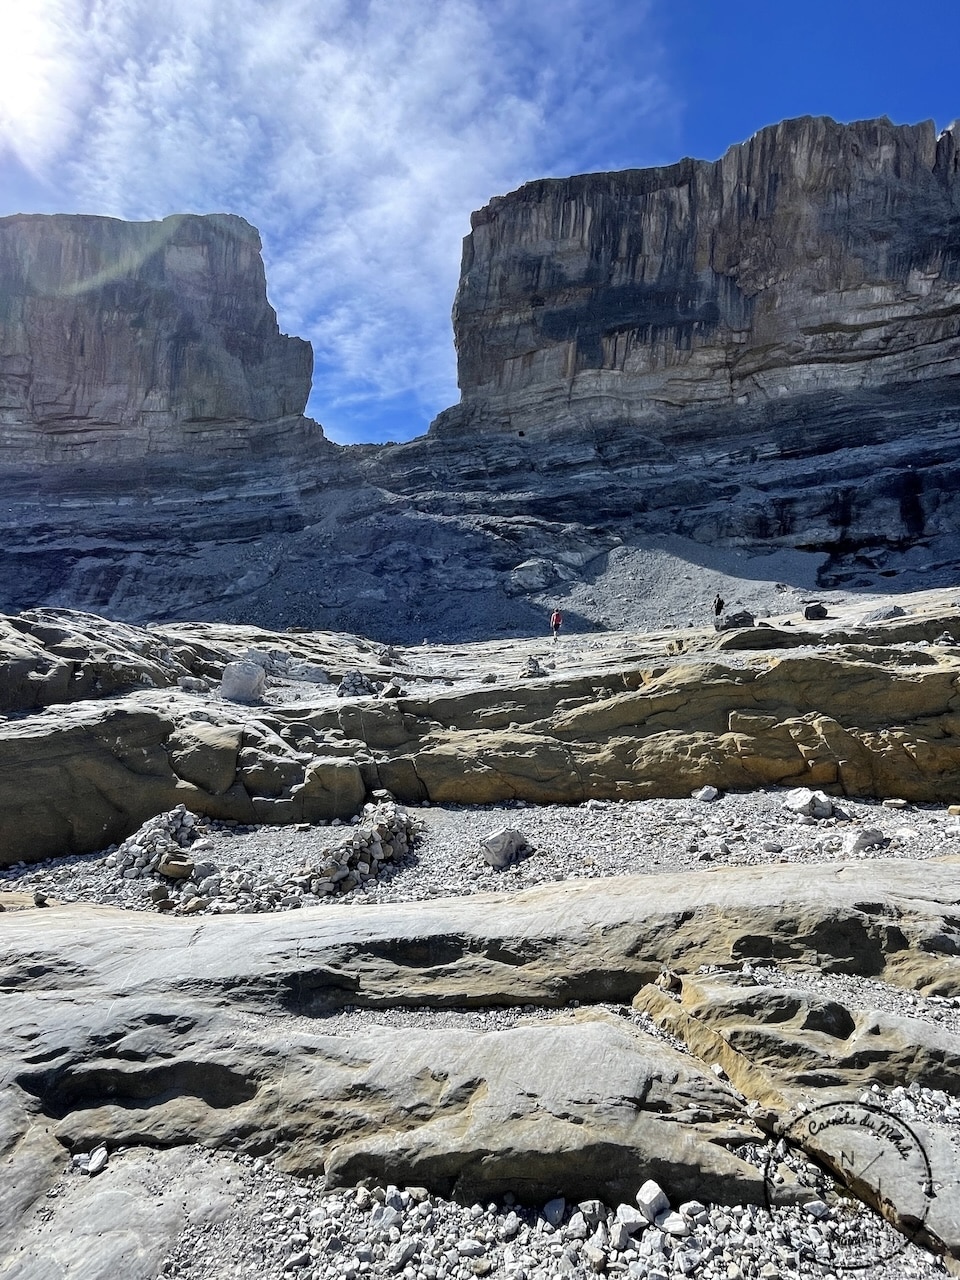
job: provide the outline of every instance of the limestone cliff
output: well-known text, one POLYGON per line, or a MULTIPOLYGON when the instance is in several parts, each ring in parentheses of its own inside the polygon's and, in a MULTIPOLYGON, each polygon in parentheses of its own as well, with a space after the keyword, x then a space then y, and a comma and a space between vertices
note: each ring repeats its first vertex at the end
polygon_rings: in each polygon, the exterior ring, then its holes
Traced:
POLYGON ((298 430, 310 387, 313 357, 308 342, 280 335, 274 311, 267 301, 259 235, 244 219, 231 215, 176 215, 158 222, 128 223, 111 218, 74 215, 17 215, 0 220, 0 458, 8 464, 75 462, 113 463, 119 459, 191 451, 206 454, 244 450, 259 439, 298 430))
MULTIPOLYGON (((662 423, 665 436, 678 432, 694 412, 736 406, 746 411, 797 395, 870 390, 960 373, 960 128, 953 126, 937 137, 932 123, 896 127, 885 118, 846 125, 807 116, 765 128, 712 163, 686 159, 667 167, 531 182, 473 214, 454 311, 462 405, 440 424, 549 430, 563 424, 662 423)), ((738 432, 738 415, 723 421, 724 434, 738 432)))
POLYGON ((173 617, 347 630, 394 642, 540 632, 559 602, 572 630, 695 622, 715 590, 755 611, 781 612, 783 591, 925 589, 957 582, 960 551, 960 129, 805 118, 767 128, 714 163, 686 160, 665 168, 533 182, 475 214, 454 314, 463 398, 420 437, 403 445, 337 448, 302 414, 311 374, 308 344, 281 336, 266 296, 257 233, 239 218, 183 216, 135 226, 97 217, 13 217, 0 223, 0 609, 11 613, 43 604, 92 610, 132 621, 173 617), (680 555, 690 601, 667 605, 651 554, 680 555), (705 565, 714 581, 698 589, 705 565))

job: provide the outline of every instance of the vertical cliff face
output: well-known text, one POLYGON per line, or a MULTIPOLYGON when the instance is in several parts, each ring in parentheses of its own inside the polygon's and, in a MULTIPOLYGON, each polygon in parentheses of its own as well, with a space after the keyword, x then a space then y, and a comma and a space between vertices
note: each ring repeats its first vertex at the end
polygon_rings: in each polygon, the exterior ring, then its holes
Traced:
POLYGON ((0 455, 16 463, 113 460, 190 451, 236 451, 298 429, 312 380, 312 350, 307 342, 281 335, 266 293, 258 232, 236 215, 175 215, 158 222, 128 223, 109 218, 74 215, 18 215, 0 219, 0 455))
POLYGON ((714 163, 687 160, 665 168, 533 182, 475 214, 454 314, 463 398, 425 436, 401 446, 339 449, 302 415, 310 384, 310 346, 281 334, 266 297, 258 234, 239 218, 185 216, 136 225, 98 217, 16 216, 0 222, 0 610, 55 603, 132 619, 183 616, 366 631, 386 639, 537 629, 559 599, 588 620, 650 616, 627 566, 635 543, 677 535, 694 545, 798 553, 822 586, 955 583, 960 557, 960 129, 801 119, 764 130, 714 163))
POLYGON ((450 430, 462 426, 543 428, 616 422, 669 423, 676 409, 754 408, 796 394, 852 391, 960 374, 960 127, 936 135, 933 125, 895 126, 885 119, 842 125, 826 118, 802 118, 766 128, 713 163, 685 160, 669 167, 532 182, 478 211, 464 245, 462 276, 454 310, 462 403, 442 420, 450 430))

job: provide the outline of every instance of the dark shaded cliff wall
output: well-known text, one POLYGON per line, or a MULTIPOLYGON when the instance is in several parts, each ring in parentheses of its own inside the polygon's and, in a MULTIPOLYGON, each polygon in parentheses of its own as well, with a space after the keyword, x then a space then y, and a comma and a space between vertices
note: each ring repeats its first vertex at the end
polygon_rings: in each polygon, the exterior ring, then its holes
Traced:
POLYGON ((307 341, 280 335, 275 312, 267 301, 259 233, 238 216, 175 215, 158 222, 135 223, 84 215, 17 215, 0 220, 0 460, 16 464, 69 462, 113 463, 120 459, 181 452, 241 452, 257 441, 298 431, 311 384, 312 351, 307 341))
POLYGON ((712 163, 687 159, 669 167, 532 182, 476 212, 464 247, 462 276, 454 310, 462 404, 441 417, 438 426, 550 427, 637 421, 650 425, 720 407, 739 406, 747 412, 794 395, 846 393, 960 374, 960 128, 936 135, 933 123, 896 127, 885 119, 848 124, 808 117, 769 127, 712 163))

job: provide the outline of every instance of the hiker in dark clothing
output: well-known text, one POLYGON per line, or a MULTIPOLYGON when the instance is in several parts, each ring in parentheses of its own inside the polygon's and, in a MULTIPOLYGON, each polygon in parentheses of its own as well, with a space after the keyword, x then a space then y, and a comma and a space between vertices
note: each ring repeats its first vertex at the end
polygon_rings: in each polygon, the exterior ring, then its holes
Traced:
POLYGON ((725 602, 718 591, 713 603, 714 621, 715 629, 720 630, 721 618, 725 606, 725 602))

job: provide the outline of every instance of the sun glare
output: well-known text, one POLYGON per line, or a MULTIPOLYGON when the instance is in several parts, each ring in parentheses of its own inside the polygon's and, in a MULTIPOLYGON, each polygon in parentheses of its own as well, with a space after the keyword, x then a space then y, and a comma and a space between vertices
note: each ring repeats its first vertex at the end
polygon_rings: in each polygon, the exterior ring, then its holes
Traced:
POLYGON ((73 74, 69 49, 70 26, 63 9, 55 0, 44 0, 26 5, 17 0, 0 0, 0 29, 4 33, 0 45, 0 139, 15 152, 28 167, 36 167, 56 146, 65 122, 64 103, 73 74))

